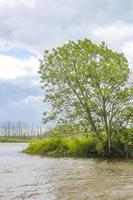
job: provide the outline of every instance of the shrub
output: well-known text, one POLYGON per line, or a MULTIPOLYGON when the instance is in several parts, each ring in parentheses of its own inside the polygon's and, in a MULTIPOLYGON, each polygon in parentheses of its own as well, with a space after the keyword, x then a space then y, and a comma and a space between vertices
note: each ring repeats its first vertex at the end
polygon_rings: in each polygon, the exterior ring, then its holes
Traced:
POLYGON ((112 137, 111 150, 111 151, 110 155, 108 155, 107 149, 106 138, 104 141, 104 133, 103 136, 103 142, 101 142, 95 137, 91 135, 84 136, 84 135, 79 136, 71 137, 60 136, 56 134, 53 135, 49 138, 41 140, 38 140, 30 144, 28 148, 22 152, 28 153, 34 155, 38 155, 56 157, 104 157, 111 156, 109 157, 118 158, 122 157, 124 158, 128 158, 133 157, 133 130, 131 129, 124 129, 126 130, 122 130, 122 132, 118 131, 119 132, 115 133, 115 137, 112 137))

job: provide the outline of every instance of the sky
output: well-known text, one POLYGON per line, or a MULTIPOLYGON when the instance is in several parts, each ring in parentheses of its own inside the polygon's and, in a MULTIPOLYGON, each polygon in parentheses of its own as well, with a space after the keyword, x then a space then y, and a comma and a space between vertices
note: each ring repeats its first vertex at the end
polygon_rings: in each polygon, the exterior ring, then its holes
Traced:
POLYGON ((41 125, 43 111, 44 112, 49 109, 49 105, 42 102, 44 92, 40 87, 40 78, 38 73, 39 65, 39 59, 42 57, 44 49, 49 49, 62 45, 70 40, 75 40, 87 38, 96 43, 106 42, 109 47, 117 51, 123 52, 129 61, 129 64, 132 68, 133 58, 133 0, 61 0, 0 0, 0 95, 0 121, 11 120, 11 121, 24 120, 36 125, 41 125))

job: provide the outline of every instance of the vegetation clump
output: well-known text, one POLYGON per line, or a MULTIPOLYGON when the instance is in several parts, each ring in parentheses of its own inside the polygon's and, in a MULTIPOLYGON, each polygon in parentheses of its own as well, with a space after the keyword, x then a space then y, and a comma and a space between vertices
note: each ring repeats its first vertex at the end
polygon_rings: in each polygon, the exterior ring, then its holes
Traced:
MULTIPOLYGON (((107 150, 107 146, 106 139, 104 139, 104 142, 99 142, 99 141, 96 136, 89 135, 69 136, 64 136, 54 135, 49 138, 35 141, 30 144, 27 149, 23 150, 23 153, 27 153, 33 155, 47 156, 54 157, 71 157, 94 158, 103 157, 103 158, 107 157, 118 158, 133 158, 133 130, 125 130, 125 132, 128 132, 128 139, 127 137, 127 133, 121 137, 121 134, 118 134, 119 139, 117 138, 113 138, 113 140, 111 148, 111 153, 112 154, 108 155, 107 150)), ((103 136, 104 138, 104 133, 103 136)))

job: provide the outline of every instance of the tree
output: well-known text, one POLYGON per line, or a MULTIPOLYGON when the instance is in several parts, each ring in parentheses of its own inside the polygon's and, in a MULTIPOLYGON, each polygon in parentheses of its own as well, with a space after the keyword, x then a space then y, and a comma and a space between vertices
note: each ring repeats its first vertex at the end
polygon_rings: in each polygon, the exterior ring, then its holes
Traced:
POLYGON ((52 106, 52 111, 44 114, 44 123, 48 122, 49 120, 58 119, 58 121, 65 120, 70 123, 78 123, 90 128, 93 134, 95 134, 100 141, 102 141, 102 133, 105 132, 108 149, 110 153, 112 138, 116 132, 116 129, 121 129, 130 126, 133 115, 133 78, 129 69, 127 60, 122 53, 115 52, 110 49, 103 43, 99 45, 93 44, 90 40, 86 39, 85 40, 76 42, 70 41, 62 47, 59 47, 50 51, 44 51, 44 56, 41 62, 40 69, 41 79, 45 93, 44 101, 49 102, 52 106))

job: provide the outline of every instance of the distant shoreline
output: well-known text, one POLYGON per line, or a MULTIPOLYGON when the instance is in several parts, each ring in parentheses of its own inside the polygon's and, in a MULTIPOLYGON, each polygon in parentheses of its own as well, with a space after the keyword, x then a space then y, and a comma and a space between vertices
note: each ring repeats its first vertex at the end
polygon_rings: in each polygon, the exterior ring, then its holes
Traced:
POLYGON ((21 138, 7 137, 2 137, 4 138, 0 138, 0 143, 29 143, 34 139, 21 138))

